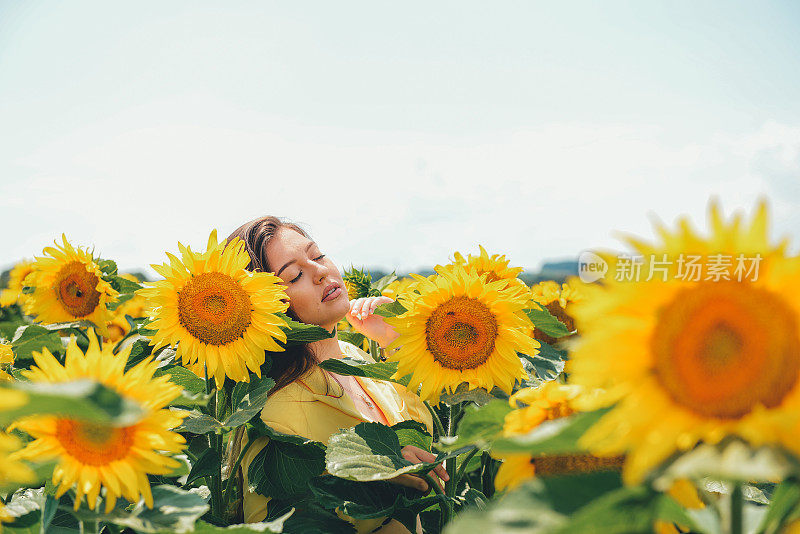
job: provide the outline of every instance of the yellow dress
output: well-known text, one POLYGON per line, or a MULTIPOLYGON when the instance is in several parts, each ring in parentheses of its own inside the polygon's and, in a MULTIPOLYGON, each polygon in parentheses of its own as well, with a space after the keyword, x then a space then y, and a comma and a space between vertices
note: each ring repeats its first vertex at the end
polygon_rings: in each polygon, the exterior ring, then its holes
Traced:
MULTIPOLYGON (((331 435, 344 428, 350 428, 362 422, 371 421, 359 412, 350 398, 334 380, 329 379, 321 368, 315 367, 309 374, 271 395, 261 413, 261 418, 265 424, 276 430, 284 433, 298 435, 327 444, 331 435)), ((405 420, 414 420, 423 423, 432 433, 432 421, 429 413, 418 397, 401 385, 386 381, 355 377, 383 413, 390 426, 405 420)), ((262 437, 255 441, 243 457, 242 464, 245 491, 243 504, 245 523, 258 522, 265 519, 269 499, 250 490, 247 475, 248 467, 258 453, 266 446, 268 439, 262 437)), ((340 350, 346 356, 374 363, 369 354, 349 343, 339 341, 340 350)), ((353 524, 359 534, 371 532, 382 525, 383 519, 358 520, 345 518, 353 524)), ((380 530, 381 534, 409 533, 401 523, 393 520, 380 530)))

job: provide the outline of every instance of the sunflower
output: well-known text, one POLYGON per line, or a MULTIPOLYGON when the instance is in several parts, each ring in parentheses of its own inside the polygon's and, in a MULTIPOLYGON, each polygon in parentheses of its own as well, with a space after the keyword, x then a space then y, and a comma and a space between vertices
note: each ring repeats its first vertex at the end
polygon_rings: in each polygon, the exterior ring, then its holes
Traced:
POLYGON ((251 272, 245 269, 250 260, 242 241, 235 239, 230 243, 218 243, 215 229, 210 235, 206 253, 196 253, 179 243, 182 259, 167 253, 171 264, 151 265, 165 280, 145 284, 145 288, 136 292, 148 300, 147 314, 153 320, 147 327, 158 331, 152 336, 152 343, 156 348, 177 343, 177 353, 187 367, 202 375, 204 365, 209 376, 213 376, 218 388, 222 388, 226 375, 236 382, 249 381, 248 369, 260 376, 260 367, 265 361, 265 350, 278 351, 284 350, 274 339, 286 342, 286 334, 281 328, 286 322, 274 314, 288 310, 288 299, 278 277, 271 273, 251 272))
POLYGON ((384 296, 397 300, 399 296, 413 290, 414 285, 417 282, 411 276, 407 277, 399 278, 389 284, 383 289, 382 294, 384 296))
MULTIPOLYGON (((0 432, 0 487, 12 484, 27 484, 35 481, 35 476, 32 470, 25 464, 15 459, 9 458, 9 454, 17 451, 20 446, 20 442, 14 436, 0 432)), ((2 532, 2 523, 11 521, 15 518, 5 511, 2 501, 0 501, 0 532, 2 532)), ((0 390, 0 402, 5 401, 4 392, 0 390)), ((3 409, 10 408, 3 403, 3 409)))
POLYGON ((7 372, 14 361, 14 356, 11 345, 0 342, 0 382, 13 380, 13 377, 7 372))
MULTIPOLYGON (((116 342, 123 338, 130 330, 130 325, 125 317, 140 318, 144 316, 146 301, 144 297, 137 294, 127 300, 117 307, 113 312, 113 316, 108 326, 108 333, 107 337, 109 341, 116 342)), ((130 274, 122 274, 119 276, 131 281, 138 282, 137 278, 130 274)))
MULTIPOLYGON (((599 453, 628 453, 624 475, 626 483, 637 483, 672 454, 690 449, 701 442, 713 445, 732 434, 749 442, 751 446, 780 445, 800 455, 800 441, 796 440, 800 421, 800 299, 800 257, 786 257, 787 241, 771 246, 768 237, 768 208, 762 200, 748 225, 739 214, 726 222, 715 201, 710 204, 710 233, 705 239, 696 233, 684 218, 675 233, 659 225, 660 242, 652 245, 631 237, 627 241, 644 257, 643 272, 650 273, 655 262, 666 270, 648 280, 630 281, 625 277, 606 279, 603 285, 585 286, 585 300, 572 309, 582 338, 567 365, 573 383, 601 390, 583 409, 616 406, 582 437, 581 445, 599 453), (700 257, 712 266, 730 258, 730 272, 717 280, 718 268, 702 276, 687 276, 687 258, 700 257), (676 262, 670 267, 664 267, 669 260, 676 262)), ((620 272, 619 264, 608 254, 609 272, 620 272)))
POLYGON ((182 424, 183 414, 166 409, 168 403, 181 394, 181 387, 169 381, 169 376, 152 377, 159 365, 149 357, 126 372, 124 370, 131 347, 114 354, 109 343, 101 350, 93 330, 88 330, 89 346, 84 355, 73 337, 68 346, 64 366, 45 348, 39 353, 33 353, 36 366, 22 373, 33 382, 57 383, 80 379, 92 379, 103 384, 140 407, 144 413, 136 423, 129 426, 113 426, 51 415, 26 417, 11 425, 28 433, 35 439, 11 457, 32 460, 58 459, 53 474, 53 483, 58 486, 55 497, 59 497, 72 487, 76 488, 75 507, 76 511, 85 494, 90 509, 94 509, 101 487, 105 487, 106 514, 113 508, 118 497, 122 496, 134 503, 143 495, 147 506, 152 508, 153 500, 147 474, 164 475, 179 466, 179 462, 163 453, 178 453, 184 448, 185 439, 172 429, 182 424))
POLYGON ((466 259, 459 251, 454 253, 454 261, 450 264, 442 266, 438 264, 435 268, 436 272, 440 273, 451 270, 457 265, 463 266, 466 270, 475 272, 479 275, 486 275, 486 282, 504 281, 503 288, 512 288, 518 292, 523 292, 527 291, 527 286, 517 276, 523 271, 523 267, 509 267, 510 260, 506 259, 504 255, 495 254, 489 255, 487 251, 479 244, 480 254, 476 256, 469 254, 466 259))
MULTIPOLYGON (((544 307, 557 319, 565 325, 570 332, 574 331, 575 325, 573 317, 567 312, 567 308, 572 304, 581 300, 580 290, 575 286, 568 283, 564 283, 560 285, 554 281, 544 281, 531 287, 531 300, 537 304, 544 307)), ((550 336, 538 329, 534 327, 533 334, 536 339, 549 344, 555 343, 557 339, 550 336)))
POLYGON ((79 320, 88 320, 95 324, 99 333, 106 334, 106 325, 112 316, 106 305, 119 295, 102 277, 102 272, 90 252, 72 246, 62 234, 63 244, 55 247, 46 247, 43 251, 46 256, 37 258, 32 266, 33 271, 26 279, 25 283, 34 286, 35 290, 29 295, 24 309, 25 313, 36 316, 37 321, 44 323, 55 323, 79 320))
MULTIPOLYGON (((503 436, 509 437, 527 434, 544 422, 569 416, 576 412, 575 403, 582 395, 582 388, 575 386, 556 383, 551 381, 535 388, 523 388, 510 397, 509 403, 515 409, 507 414, 504 421, 503 436)), ((503 460, 495 479, 495 486, 499 489, 512 489, 534 476, 549 476, 620 469, 622 462, 621 457, 599 457, 588 454, 550 455, 534 456, 527 454, 504 454, 492 453, 497 458, 503 460)))
POLYGON ((503 280, 487 283, 485 279, 458 264, 431 279, 415 275, 418 293, 409 299, 400 299, 407 309, 406 313, 385 320, 401 334, 388 348, 400 348, 388 358, 399 363, 397 377, 412 374, 410 387, 415 390, 422 384, 420 395, 423 399, 437 399, 443 389, 452 390, 464 381, 471 387, 483 387, 490 391, 495 384, 510 394, 515 381, 526 377, 518 352, 532 355, 538 352, 539 343, 525 334, 525 329, 530 327, 530 322, 518 312, 527 305, 527 298, 508 288, 503 280))
MULTIPOLYGON (((9 454, 18 450, 20 446, 19 441, 13 436, 4 432, 0 432, 0 488, 12 483, 28 483, 33 481, 35 477, 30 468, 17 459, 9 458, 9 454)), ((27 395, 23 392, 5 388, 2 387, 0 382, 0 411, 5 410, 11 410, 26 404, 27 400, 27 395)), ((2 516, 2 504, 0 501, 0 516, 2 516)))
POLYGON ((10 271, 8 285, 6 289, 0 291, 0 307, 6 307, 15 304, 23 305, 27 297, 22 291, 25 279, 32 271, 33 262, 26 260, 22 260, 13 267, 10 271))

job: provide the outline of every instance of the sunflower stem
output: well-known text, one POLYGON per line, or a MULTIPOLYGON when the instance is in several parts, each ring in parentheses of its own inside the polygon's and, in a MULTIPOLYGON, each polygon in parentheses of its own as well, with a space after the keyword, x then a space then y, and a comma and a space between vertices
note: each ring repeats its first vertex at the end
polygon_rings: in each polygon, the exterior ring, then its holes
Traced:
MULTIPOLYGON (((441 527, 443 528, 450 520, 454 516, 453 501, 456 491, 458 482, 455 471, 456 465, 456 459, 452 458, 445 461, 445 468, 449 476, 449 480, 445 482, 445 493, 448 498, 446 502, 443 510, 441 527)), ((446 436, 451 437, 455 435, 457 415, 461 408, 461 405, 449 405, 447 408, 447 423, 446 436)))
POLYGON ((731 525, 730 530, 731 534, 743 534, 743 507, 744 503, 743 492, 741 483, 735 482, 731 496, 731 514, 730 512, 731 525))
POLYGON ((494 488, 492 476, 492 462, 491 457, 487 451, 483 451, 481 458, 481 471, 480 475, 481 485, 481 492, 488 497, 491 497, 494 491, 494 488))
POLYGON ((463 477, 465 475, 468 464, 475 455, 480 450, 477 446, 467 454, 457 472, 455 478, 455 484, 457 485, 463 477))
MULTIPOLYGON (((211 505, 211 513, 218 517, 223 517, 222 481, 221 470, 221 461, 210 477, 211 505)), ((218 397, 219 391, 215 388, 212 394, 212 384, 208 376, 207 368, 204 368, 205 380, 206 394, 210 396, 208 407, 209 414, 218 419, 219 415, 218 397)), ((217 458, 222 458, 222 435, 210 431, 206 436, 208 436, 209 447, 217 452, 217 458)))
POLYGON ((240 466, 244 456, 254 441, 247 440, 249 441, 244 445, 231 470, 228 474, 228 480, 226 486, 225 493, 224 491, 225 502, 231 502, 231 493, 233 489, 233 483, 236 478, 236 474, 240 466))
POLYGON ((380 362, 380 354, 378 348, 378 344, 375 340, 369 339, 369 352, 375 362, 380 362))
POLYGON ((424 404, 430 413, 431 414, 435 430, 437 435, 434 436, 434 441, 437 441, 440 437, 445 435, 444 427, 438 415, 428 401, 424 401, 424 404))

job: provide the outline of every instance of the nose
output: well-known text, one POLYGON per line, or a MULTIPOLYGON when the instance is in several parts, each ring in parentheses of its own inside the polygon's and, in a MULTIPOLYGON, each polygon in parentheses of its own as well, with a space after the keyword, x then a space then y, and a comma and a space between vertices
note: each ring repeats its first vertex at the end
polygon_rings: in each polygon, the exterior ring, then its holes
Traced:
POLYGON ((323 282, 327 277, 329 273, 329 269, 323 264, 314 262, 316 266, 315 269, 315 281, 319 284, 323 282))

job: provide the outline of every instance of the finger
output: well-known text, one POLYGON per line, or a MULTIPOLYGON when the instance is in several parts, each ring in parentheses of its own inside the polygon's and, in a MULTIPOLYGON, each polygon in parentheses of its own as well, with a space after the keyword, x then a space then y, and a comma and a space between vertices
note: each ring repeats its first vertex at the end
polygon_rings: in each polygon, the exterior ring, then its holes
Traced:
POLYGON ((442 464, 439 464, 438 466, 434 468, 434 472, 438 477, 444 481, 449 481, 450 477, 446 470, 442 464))
POLYGON ((417 453, 412 446, 405 446, 401 451, 401 455, 408 461, 412 463, 419 463, 422 461, 418 458, 417 453))
POLYGON ((368 313, 370 302, 373 299, 368 297, 364 299, 360 306, 360 317, 362 320, 366 318, 369 314, 368 313))
POLYGON ((361 308, 365 299, 364 298, 360 298, 350 302, 350 314, 357 319, 361 320, 360 313, 361 308))
POLYGON ((430 452, 422 449, 416 449, 416 454, 420 459, 421 461, 429 463, 436 461, 436 456, 430 452))
POLYGON ((394 478, 389 481, 408 487, 412 488, 417 489, 423 492, 427 492, 429 488, 427 482, 420 477, 412 475, 405 474, 394 478))
POLYGON ((370 314, 374 313, 377 307, 382 304, 378 298, 376 298, 370 303, 369 312, 370 314))

